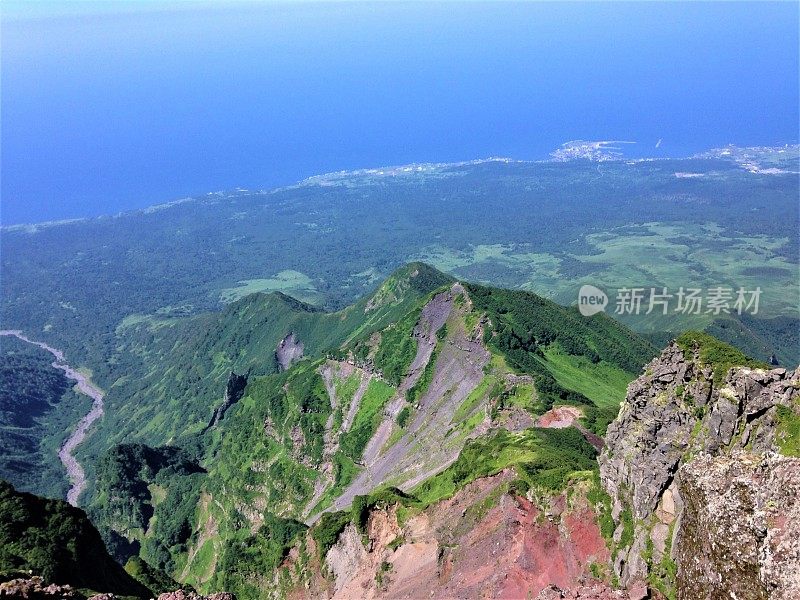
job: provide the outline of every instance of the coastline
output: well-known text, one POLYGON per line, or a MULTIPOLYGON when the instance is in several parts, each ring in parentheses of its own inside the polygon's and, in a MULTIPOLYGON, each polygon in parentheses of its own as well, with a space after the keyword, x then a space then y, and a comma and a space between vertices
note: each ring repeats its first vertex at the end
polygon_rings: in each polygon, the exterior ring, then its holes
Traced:
POLYGON ((248 189, 240 187, 209 192, 196 196, 184 197, 116 213, 64 219, 6 225, 0 224, 0 231, 35 233, 42 229, 121 217, 154 213, 187 203, 198 202, 213 197, 224 198, 239 195, 266 195, 307 186, 323 186, 356 177, 391 177, 431 173, 447 169, 491 163, 520 164, 566 164, 577 161, 601 163, 636 163, 656 161, 701 159, 716 158, 728 161, 745 171, 755 174, 777 175, 782 174, 798 174, 792 171, 761 169, 753 155, 791 151, 800 156, 800 144, 789 143, 772 146, 738 146, 730 144, 685 156, 635 157, 624 157, 618 144, 632 145, 638 142, 617 140, 603 141, 573 140, 564 143, 545 159, 517 159, 499 156, 452 162, 425 162, 335 171, 311 175, 292 184, 262 189, 248 189))

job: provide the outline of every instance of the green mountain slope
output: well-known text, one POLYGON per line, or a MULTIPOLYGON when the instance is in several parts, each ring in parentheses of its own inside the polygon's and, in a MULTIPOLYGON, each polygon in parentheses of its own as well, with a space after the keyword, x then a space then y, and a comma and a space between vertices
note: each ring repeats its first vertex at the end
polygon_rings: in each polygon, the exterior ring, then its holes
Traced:
MULTIPOLYGON (((339 313, 324 313, 281 297, 257 295, 231 306, 213 328, 197 334, 208 341, 181 351, 190 363, 214 367, 220 390, 229 371, 250 372, 247 385, 223 418, 209 427, 210 407, 170 443, 184 444, 206 472, 173 475, 169 480, 181 489, 180 498, 171 499, 157 473, 141 478, 134 495, 118 474, 141 472, 134 459, 123 465, 116 449, 102 461, 92 510, 105 528, 138 544, 144 559, 199 589, 229 589, 250 598, 280 587, 278 563, 293 538, 326 513, 347 508, 388 486, 431 502, 447 496, 476 478, 518 464, 524 485, 560 487, 571 473, 591 468, 594 449, 579 434, 531 429, 539 416, 560 405, 572 405, 589 430, 600 432, 615 415, 629 381, 656 349, 608 317, 582 318, 577 312, 531 294, 457 283, 426 265, 413 264, 397 272, 373 294, 339 313), (304 357, 282 372, 275 365, 275 348, 291 332, 304 347, 304 357), (112 496, 124 507, 135 496, 138 513, 109 509, 112 496), (487 461, 479 456, 487 452, 497 458, 487 461), (224 334, 212 342, 212 332, 224 334)), ((154 414, 174 410, 167 423, 187 414, 169 406, 153 408, 154 414)))
POLYGON ((99 592, 112 592, 119 595, 149 598, 153 593, 126 573, 107 553, 100 536, 83 511, 59 500, 46 500, 28 493, 18 492, 7 482, 0 480, 0 576, 7 578, 29 571, 41 576, 48 583, 69 584, 74 587, 99 592))
MULTIPOLYGON (((759 314, 720 324, 714 314, 620 317, 634 330, 671 338, 686 329, 703 329, 743 347, 756 358, 792 366, 800 359, 798 328, 797 178, 790 175, 753 175, 730 159, 692 159, 624 163, 536 163, 495 161, 455 165, 432 165, 389 173, 361 172, 319 177, 281 190, 213 194, 133 213, 67 223, 4 228, 0 240, 4 292, 0 296, 0 326, 18 330, 63 351, 70 365, 91 371, 93 381, 108 393, 110 412, 77 455, 88 466, 112 444, 137 441, 157 446, 203 430, 210 403, 221 404, 230 370, 266 374, 274 362, 257 346, 276 343, 268 334, 222 344, 224 324, 240 317, 263 321, 265 331, 271 327, 265 315, 243 314, 262 310, 241 295, 251 292, 281 292, 339 311, 371 292, 382 278, 410 260, 425 261, 459 279, 535 291, 564 305, 573 302, 582 283, 598 285, 611 295, 622 287, 725 287, 763 290, 759 314), (162 418, 151 408, 158 404, 170 407, 162 418), (681 171, 706 175, 698 178, 676 178, 681 171)), ((336 333, 326 325, 314 327, 316 309, 274 295, 272 313, 299 312, 297 325, 336 333)), ((27 453, 25 469, 34 473, 52 469, 44 457, 27 453)), ((46 424, 44 435, 52 440, 73 419, 46 424)), ((56 495, 65 483, 50 475, 47 493, 56 495)), ((25 482, 10 466, 0 474, 25 482)), ((312 344, 316 334, 309 330, 305 344, 312 344)), ((319 339, 336 347, 342 339, 319 339)), ((575 363, 561 373, 583 368, 575 363)))
MULTIPOLYGON (((583 319, 573 310, 525 293, 450 282, 421 297, 403 317, 372 333, 352 336, 322 358, 303 358, 284 371, 250 378, 239 400, 197 439, 202 465, 180 446, 119 445, 108 452, 97 468, 99 480, 92 517, 102 524, 119 560, 127 560, 125 571, 157 592, 188 585, 207 592, 224 589, 243 599, 346 595, 416 597, 435 592, 473 598, 476 586, 514 597, 556 581, 561 586, 591 585, 598 594, 620 585, 619 557, 645 525, 628 506, 614 518, 613 496, 642 484, 641 470, 621 471, 632 483, 608 487, 608 457, 625 461, 665 452, 694 456, 685 446, 667 442, 661 427, 640 427, 630 410, 665 412, 656 422, 677 424, 696 435, 726 435, 744 447, 747 437, 692 426, 694 419, 720 413, 692 403, 703 389, 725 402, 743 390, 766 391, 765 386, 735 383, 740 376, 775 387, 774 396, 750 400, 780 402, 774 419, 762 412, 729 413, 736 420, 755 413, 786 457, 797 454, 796 374, 773 370, 705 333, 688 331, 647 367, 631 390, 607 439, 616 440, 617 451, 605 450, 606 480, 598 469, 598 439, 576 420, 555 425, 548 419, 584 415, 584 422, 602 432, 605 424, 590 415, 619 406, 617 389, 654 350, 648 343, 608 318, 583 319), (674 365, 690 361, 700 370, 675 381, 674 365), (630 456, 620 436, 647 437, 630 456)), ((85 580, 78 571, 90 567, 119 576, 120 566, 98 566, 87 550, 102 543, 80 509, 18 493, 0 484, 0 570, 26 569, 85 588, 111 584, 85 580), (74 565, 66 580, 62 564, 74 565)), ((647 583, 672 598, 681 574, 653 540, 636 548, 650 572, 647 583)), ((664 478, 663 461, 656 460, 651 469, 664 478)), ((674 520, 673 511, 656 512, 660 519, 674 520)), ((101 561, 112 561, 103 549, 101 561)))
POLYGON ((281 370, 275 353, 281 341, 292 333, 302 345, 302 356, 318 357, 352 338, 367 336, 406 313, 422 296, 452 279, 422 263, 412 263, 396 272, 371 295, 338 312, 325 312, 280 293, 250 295, 232 304, 221 312, 186 318, 157 319, 153 317, 127 324, 118 339, 124 346, 117 355, 128 357, 129 363, 117 367, 124 374, 108 388, 106 414, 95 433, 79 448, 79 454, 88 464, 117 443, 137 441, 154 446, 177 442, 192 446, 185 438, 198 435, 209 425, 216 408, 222 404, 227 380, 231 373, 253 376, 275 373, 281 370))

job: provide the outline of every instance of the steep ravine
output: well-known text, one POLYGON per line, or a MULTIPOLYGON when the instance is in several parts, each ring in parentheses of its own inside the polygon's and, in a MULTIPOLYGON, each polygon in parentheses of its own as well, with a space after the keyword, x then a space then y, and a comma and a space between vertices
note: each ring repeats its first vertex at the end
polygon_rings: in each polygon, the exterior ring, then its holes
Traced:
MULTIPOLYGON (((335 501, 332 508, 340 510, 349 506, 355 496, 368 493, 388 481, 404 490, 408 489, 445 468, 455 460, 466 439, 454 440, 452 418, 458 407, 480 383, 490 356, 482 342, 482 330, 467 333, 463 317, 471 308, 464 288, 459 284, 454 284, 449 291, 435 295, 425 306, 414 332, 419 341, 417 353, 393 400, 389 402, 382 422, 366 447, 362 458, 365 468, 335 501), (415 385, 431 360, 435 360, 430 383, 418 400, 414 415, 402 436, 392 444, 387 444, 396 427, 396 416, 404 404, 405 393, 415 385), (447 333, 441 341, 437 341, 437 334, 448 323, 447 333), (434 358, 434 348, 438 345, 442 349, 434 358), (456 298, 463 300, 459 306, 456 298)), ((484 428, 479 427, 470 433, 469 438, 484 432, 484 428)))
MULTIPOLYGON (((794 600, 800 597, 800 458, 783 454, 785 418, 800 419, 800 382, 797 371, 736 367, 705 361, 702 348, 673 343, 630 385, 619 415, 609 428, 600 460, 601 484, 611 498, 607 509, 590 481, 577 476, 562 494, 514 494, 515 471, 509 469, 469 484, 454 495, 407 518, 405 510, 391 504, 372 510, 363 530, 348 524, 323 561, 330 578, 309 595, 339 598, 439 598, 470 597, 609 599, 714 600, 718 598, 794 600), (613 518, 611 532, 602 533, 607 518, 613 518)), ((546 423, 543 417, 538 425, 570 426, 567 419, 546 423)), ((547 414, 553 418, 574 412, 559 409, 547 414)), ((714 341, 725 354, 734 350, 714 341)), ((297 597, 309 597, 308 589, 297 597)))
POLYGON ((18 330, 1 330, 0 335, 5 336, 13 336, 23 341, 41 348, 52 354, 55 358, 52 364, 53 367, 62 371, 66 377, 76 381, 76 387, 79 392, 91 398, 93 402, 90 410, 78 423, 75 429, 64 442, 59 451, 59 458, 67 471, 71 486, 67 494, 67 500, 72 506, 77 506, 79 497, 87 486, 85 471, 73 454, 76 448, 84 441, 92 424, 103 415, 104 392, 92 383, 88 377, 64 362, 63 352, 42 342, 31 340, 18 330))

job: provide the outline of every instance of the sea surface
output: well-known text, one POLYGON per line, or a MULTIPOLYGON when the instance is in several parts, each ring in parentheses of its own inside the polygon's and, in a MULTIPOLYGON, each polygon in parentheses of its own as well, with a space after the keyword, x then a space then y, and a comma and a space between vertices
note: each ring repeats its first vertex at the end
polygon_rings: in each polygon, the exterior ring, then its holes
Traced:
POLYGON ((1 38, 0 221, 4 225, 114 213, 220 189, 273 187, 329 171, 420 162, 446 162, 493 156, 540 160, 567 140, 625 140, 628 156, 683 156, 723 144, 772 145, 798 142, 798 2, 766 3, 398 3, 277 3, 265 4, 131 3, 19 4, 3 1, 1 38))

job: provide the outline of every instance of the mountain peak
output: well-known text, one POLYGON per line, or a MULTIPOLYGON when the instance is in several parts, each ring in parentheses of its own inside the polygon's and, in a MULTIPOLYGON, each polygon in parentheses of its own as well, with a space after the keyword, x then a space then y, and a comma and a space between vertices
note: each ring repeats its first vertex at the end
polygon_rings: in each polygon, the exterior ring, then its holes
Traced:
POLYGON ((377 289, 366 301, 365 312, 370 312, 380 307, 400 304, 410 299, 418 299, 446 285, 453 283, 456 279, 423 262, 411 262, 395 270, 377 289))
POLYGON ((449 283, 453 283, 456 279, 425 262, 418 261, 414 261, 406 264, 395 270, 387 279, 385 283, 392 281, 407 281, 415 290, 425 293, 430 292, 449 283))

